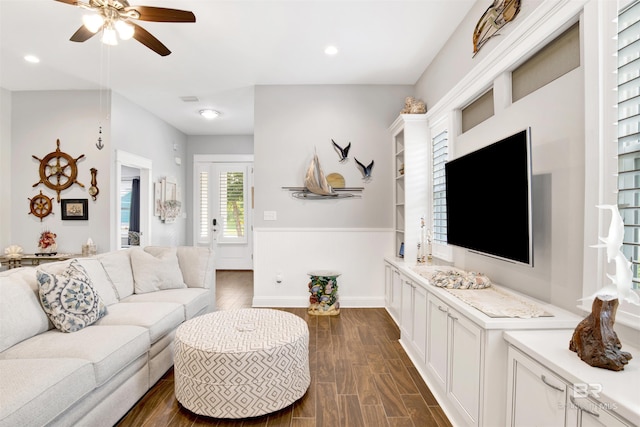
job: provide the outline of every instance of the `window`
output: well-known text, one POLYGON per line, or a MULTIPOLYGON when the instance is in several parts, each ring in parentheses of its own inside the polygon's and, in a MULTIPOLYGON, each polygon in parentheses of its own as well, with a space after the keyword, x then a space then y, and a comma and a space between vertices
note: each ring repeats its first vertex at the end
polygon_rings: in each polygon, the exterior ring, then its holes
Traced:
POLYGON ((231 240, 244 238, 245 234, 245 207, 244 192, 245 194, 244 172, 235 172, 228 171, 224 172, 220 172, 219 181, 220 209, 220 213, 222 224, 222 240, 232 239, 231 240))
POLYGON ((618 155, 618 206, 625 225, 624 241, 622 250, 626 257, 632 262, 634 289, 640 289, 640 173, 640 142, 639 138, 640 110, 640 1, 635 1, 620 12, 618 20, 618 53, 617 57, 618 77, 618 115, 617 119, 618 125, 617 151, 618 155))
POLYGON ((448 159, 448 131, 445 130, 438 133, 432 140, 432 174, 432 184, 433 198, 432 202, 433 210, 433 243, 447 244, 446 194, 445 165, 448 159))
POLYGON ((494 92, 492 88, 480 96, 461 110, 462 131, 463 133, 469 130, 488 119, 494 115, 494 92))
POLYGON ((538 52, 512 72, 512 101, 516 102, 574 69, 580 66, 580 33, 579 25, 577 23, 546 45, 538 52))

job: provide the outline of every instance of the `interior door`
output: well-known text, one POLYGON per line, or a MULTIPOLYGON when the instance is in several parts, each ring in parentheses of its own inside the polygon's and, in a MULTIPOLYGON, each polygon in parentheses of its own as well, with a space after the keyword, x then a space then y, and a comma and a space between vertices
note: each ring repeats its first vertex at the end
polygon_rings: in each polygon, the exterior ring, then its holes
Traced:
POLYGON ((215 251, 216 269, 247 270, 253 269, 252 248, 252 204, 250 192, 252 181, 252 162, 203 162, 196 164, 196 171, 199 190, 199 203, 196 209, 198 217, 195 241, 200 245, 210 246, 215 251))

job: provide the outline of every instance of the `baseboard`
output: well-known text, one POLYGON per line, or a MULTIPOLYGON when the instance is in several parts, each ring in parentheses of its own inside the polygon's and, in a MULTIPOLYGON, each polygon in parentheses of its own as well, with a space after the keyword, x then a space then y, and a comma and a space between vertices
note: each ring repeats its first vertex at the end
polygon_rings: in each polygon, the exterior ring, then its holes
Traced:
MULTIPOLYGON (((254 297, 252 303, 252 307, 276 307, 299 308, 308 307, 309 303, 308 297, 287 297, 276 296, 272 297, 254 297)), ((385 302, 384 298, 370 297, 341 297, 339 300, 341 308, 385 308, 385 302)))

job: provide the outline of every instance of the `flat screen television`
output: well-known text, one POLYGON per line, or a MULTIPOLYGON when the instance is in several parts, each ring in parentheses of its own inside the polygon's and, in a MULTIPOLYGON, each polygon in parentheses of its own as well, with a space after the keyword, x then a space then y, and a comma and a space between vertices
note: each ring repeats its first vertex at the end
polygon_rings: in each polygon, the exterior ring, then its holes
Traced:
POLYGON ((533 266, 532 237, 531 183, 531 130, 529 128, 473 152, 450 161, 445 164, 446 187, 447 243, 511 262, 533 266))

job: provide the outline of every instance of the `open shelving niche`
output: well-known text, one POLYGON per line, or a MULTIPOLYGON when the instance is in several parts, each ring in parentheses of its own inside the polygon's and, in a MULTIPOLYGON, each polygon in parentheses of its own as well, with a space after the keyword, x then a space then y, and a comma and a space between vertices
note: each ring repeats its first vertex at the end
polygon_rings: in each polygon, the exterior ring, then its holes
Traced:
POLYGON ((417 260, 417 245, 419 241, 419 234, 420 218, 427 214, 427 199, 428 141, 428 122, 425 114, 401 114, 389 128, 392 136, 392 141, 394 164, 394 218, 395 240, 394 255, 399 258, 402 244, 404 244, 404 258, 410 262, 417 260))

